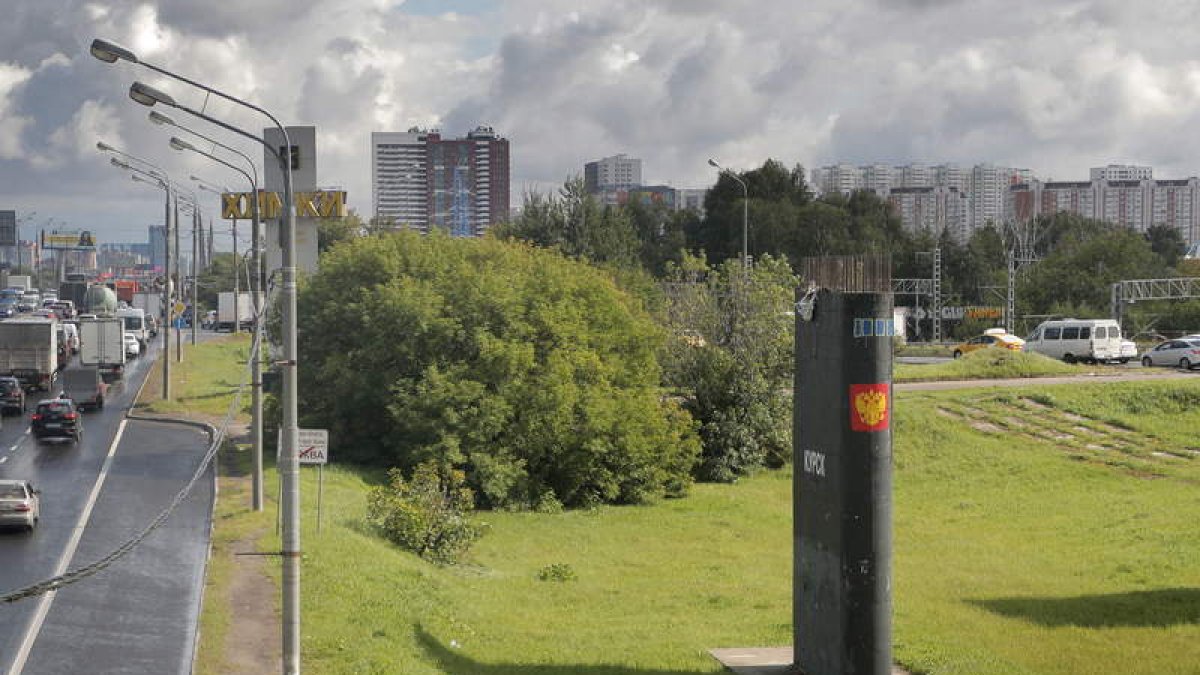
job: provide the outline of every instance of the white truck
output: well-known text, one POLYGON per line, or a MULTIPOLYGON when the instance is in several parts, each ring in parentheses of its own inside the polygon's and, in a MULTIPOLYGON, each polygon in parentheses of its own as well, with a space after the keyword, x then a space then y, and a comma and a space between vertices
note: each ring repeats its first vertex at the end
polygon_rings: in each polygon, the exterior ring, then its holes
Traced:
POLYGON ((29 275, 10 275, 8 277, 8 286, 14 288, 20 288, 24 291, 32 290, 33 286, 32 281, 32 277, 29 275))
POLYGON ((57 339, 58 331, 57 320, 49 317, 31 316, 21 316, 0 321, 0 374, 15 376, 27 391, 49 391, 53 389, 59 368, 57 339))
POLYGON ((118 318, 98 318, 96 319, 83 319, 78 322, 81 342, 79 356, 81 365, 96 367, 108 379, 116 379, 122 376, 126 359, 126 351, 124 341, 124 321, 118 318))
POLYGON ((251 292, 241 292, 237 294, 236 313, 235 312, 235 294, 231 292, 220 292, 218 296, 217 320, 215 330, 226 330, 233 331, 236 326, 245 329, 253 325, 254 314, 254 304, 251 292))
POLYGON ((133 302, 131 303, 134 308, 142 309, 146 316, 152 316, 161 322, 165 322, 166 318, 162 310, 163 306, 162 302, 163 296, 162 291, 140 291, 133 294, 133 302))
POLYGON ((149 343, 149 328, 145 320, 145 310, 133 307, 119 307, 115 313, 116 317, 123 321, 125 331, 133 333, 139 344, 141 352, 145 352, 149 343))

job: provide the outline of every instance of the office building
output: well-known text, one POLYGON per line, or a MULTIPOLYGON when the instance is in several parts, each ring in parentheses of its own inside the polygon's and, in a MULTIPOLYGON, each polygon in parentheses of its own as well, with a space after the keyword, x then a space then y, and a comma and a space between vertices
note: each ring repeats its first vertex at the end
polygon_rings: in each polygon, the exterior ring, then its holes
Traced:
POLYGON ((629 157, 623 153, 596 161, 586 163, 584 169, 585 190, 591 194, 612 191, 626 191, 642 185, 642 168, 641 159, 629 157))
POLYGON ((372 132, 372 197, 374 218, 391 220, 395 225, 428 232, 432 226, 442 228, 457 236, 479 236, 492 225, 507 219, 509 208, 509 142, 489 128, 480 126, 462 138, 443 139, 439 131, 413 128, 406 132, 372 132))

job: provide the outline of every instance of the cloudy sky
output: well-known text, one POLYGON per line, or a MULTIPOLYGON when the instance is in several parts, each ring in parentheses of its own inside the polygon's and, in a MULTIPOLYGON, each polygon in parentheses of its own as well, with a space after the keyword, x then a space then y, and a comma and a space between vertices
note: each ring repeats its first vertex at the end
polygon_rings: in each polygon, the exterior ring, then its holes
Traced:
MULTIPOLYGON (((246 129, 262 129, 263 120, 133 64, 102 64, 87 53, 94 36, 124 44, 146 61, 258 103, 286 123, 317 127, 319 184, 346 188, 350 206, 365 215, 370 211, 369 135, 373 131, 402 131, 419 124, 458 137, 478 125, 489 125, 511 142, 513 202, 527 189, 550 190, 591 160, 622 152, 642 158, 644 182, 703 188, 714 180, 708 156, 736 169, 756 167, 769 157, 809 167, 838 162, 992 163, 1033 169, 1041 178, 1086 179, 1088 167, 1112 163, 1149 164, 1158 178, 1200 175, 1200 50, 1193 4, 1182 0, 1081 2, 964 0, 311 0, 4 0, 0 36, 0 206, 28 217, 23 232, 44 227, 93 229, 100 241, 145 241, 146 226, 161 220, 161 192, 111 167, 95 146, 98 139, 156 163, 184 181, 192 174, 239 188, 237 176, 204 159, 168 148, 169 130, 147 122, 148 109, 128 99, 128 86, 137 79, 160 87, 182 101, 246 129)), ((205 123, 168 110, 178 120, 258 157, 262 152, 205 123)))

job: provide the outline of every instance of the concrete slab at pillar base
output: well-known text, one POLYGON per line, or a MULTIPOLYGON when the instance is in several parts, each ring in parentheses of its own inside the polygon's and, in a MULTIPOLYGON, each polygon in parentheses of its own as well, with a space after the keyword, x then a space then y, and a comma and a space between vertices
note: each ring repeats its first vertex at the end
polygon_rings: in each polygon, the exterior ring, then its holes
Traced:
MULTIPOLYGON (((730 648, 712 649, 708 652, 728 670, 738 675, 803 675, 800 670, 793 666, 793 647, 755 647, 753 648, 730 648)), ((892 675, 909 675, 906 671, 898 666, 892 666, 892 675)))

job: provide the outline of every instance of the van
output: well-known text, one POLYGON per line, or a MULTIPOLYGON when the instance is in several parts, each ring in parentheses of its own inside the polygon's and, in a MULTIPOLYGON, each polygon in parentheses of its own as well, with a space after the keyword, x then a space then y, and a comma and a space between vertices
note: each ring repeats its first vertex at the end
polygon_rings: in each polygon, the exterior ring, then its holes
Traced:
POLYGON ((1080 362, 1091 363, 1117 361, 1121 358, 1121 347, 1122 339, 1119 324, 1112 319, 1079 319, 1069 318, 1042 322, 1026 339, 1025 349, 1070 363, 1080 362))

